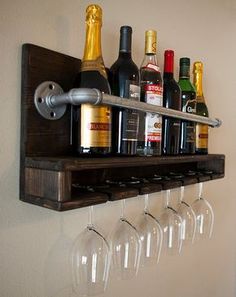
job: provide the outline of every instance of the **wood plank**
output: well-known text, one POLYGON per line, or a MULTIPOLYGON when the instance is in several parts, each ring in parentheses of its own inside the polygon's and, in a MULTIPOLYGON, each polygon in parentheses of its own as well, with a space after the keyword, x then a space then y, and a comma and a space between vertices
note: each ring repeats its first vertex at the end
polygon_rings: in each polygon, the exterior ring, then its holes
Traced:
POLYGON ((217 160, 224 160, 226 156, 219 154, 210 154, 208 155, 182 156, 170 156, 166 157, 162 156, 152 157, 143 157, 139 156, 129 157, 107 157, 93 158, 83 157, 85 158, 77 157, 50 157, 27 157, 25 161, 25 166, 28 167, 44 169, 51 170, 66 170, 75 171, 88 169, 107 168, 132 167, 156 165, 171 164, 192 163, 201 162, 205 162, 217 160))

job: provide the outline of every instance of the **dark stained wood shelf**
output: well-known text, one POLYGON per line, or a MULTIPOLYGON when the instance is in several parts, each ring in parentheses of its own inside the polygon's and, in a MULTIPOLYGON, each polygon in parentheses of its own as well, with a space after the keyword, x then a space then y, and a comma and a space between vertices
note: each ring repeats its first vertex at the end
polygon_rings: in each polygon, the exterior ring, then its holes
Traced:
POLYGON ((38 85, 45 81, 54 81, 63 87, 63 91, 69 91, 73 86, 73 82, 79 70, 81 63, 79 59, 72 57, 31 44, 24 44, 22 50, 22 84, 21 107, 21 144, 20 177, 20 199, 25 202, 55 210, 62 211, 124 199, 178 187, 216 179, 224 177, 225 155, 215 154, 183 156, 140 157, 142 156, 128 157, 110 156, 97 158, 72 156, 71 133, 71 111, 69 106, 61 119, 52 121, 43 119, 34 106, 34 92, 38 85))
POLYGON ((116 157, 99 157, 95 158, 91 157, 60 157, 26 157, 25 162, 25 166, 28 167, 49 170, 54 170, 58 171, 63 170, 75 171, 91 169, 113 168, 128 167, 133 167, 168 164, 175 164, 197 162, 206 162, 223 159, 224 161, 224 155, 214 154, 210 154, 206 155, 197 155, 175 156, 167 156, 147 157, 137 156, 128 157, 124 156, 116 157))
POLYGON ((25 181, 24 185, 25 195, 20 198, 24 201, 48 208, 61 211, 78 208, 134 197, 141 195, 153 193, 160 191, 212 180, 224 177, 224 155, 218 155, 193 156, 160 157, 104 158, 67 158, 27 157, 25 168, 25 181))

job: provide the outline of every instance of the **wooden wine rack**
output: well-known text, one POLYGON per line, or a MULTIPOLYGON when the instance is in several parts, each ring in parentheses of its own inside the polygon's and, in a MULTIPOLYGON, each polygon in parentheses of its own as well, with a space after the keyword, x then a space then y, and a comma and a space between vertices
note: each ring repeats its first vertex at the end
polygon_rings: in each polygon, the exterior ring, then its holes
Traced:
POLYGON ((61 119, 53 121, 45 120, 37 111, 34 105, 34 92, 38 85, 45 81, 56 81, 65 91, 69 91, 73 86, 73 82, 81 64, 81 60, 31 44, 24 44, 22 50, 22 86, 21 109, 21 135, 20 200, 59 211, 72 209, 127 198, 177 187, 224 177, 225 155, 203 155, 159 157, 113 157, 85 158, 73 156, 70 135, 70 127, 71 111, 69 105, 65 114, 61 119), (152 179, 155 174, 163 178, 152 179))

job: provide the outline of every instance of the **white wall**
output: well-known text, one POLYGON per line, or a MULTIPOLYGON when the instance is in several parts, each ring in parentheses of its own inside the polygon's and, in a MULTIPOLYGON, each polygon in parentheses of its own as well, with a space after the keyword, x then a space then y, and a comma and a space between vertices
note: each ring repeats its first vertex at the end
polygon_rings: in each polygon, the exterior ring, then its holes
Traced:
MULTIPOLYGON (((173 1, 155 0, 139 1, 132 0, 109 1, 97 1, 103 8, 104 13, 103 32, 103 56, 108 67, 117 58, 119 29, 121 25, 127 24, 133 26, 133 57, 137 64, 141 63, 144 44, 144 30, 152 28, 157 29, 159 42, 158 58, 162 66, 164 49, 171 48, 176 50, 176 62, 180 56, 189 56, 193 60, 202 59, 205 65, 204 88, 210 114, 223 120, 223 126, 219 129, 212 129, 210 136, 210 153, 226 153, 226 179, 206 183, 204 193, 214 208, 216 221, 212 240, 198 243, 187 249, 178 257, 162 257, 158 267, 142 269, 135 279, 128 281, 110 281, 104 297, 118 296, 152 297, 156 296, 163 297, 233 297, 236 293, 235 279, 236 265, 235 257, 236 253, 236 214, 235 183, 234 185, 236 159, 235 155, 236 143, 235 131, 236 121, 235 111, 236 107, 235 99, 236 5, 234 0, 219 0, 199 1, 185 0, 173 1)), ((21 44, 29 42, 81 58, 83 52, 85 27, 84 22, 85 9, 90 1, 60 0, 30 0, 12 1, 0 0, 0 88, 1 92, 0 129, 1 140, 0 151, 0 297, 62 297, 73 296, 70 292, 70 272, 66 260, 72 243, 81 230, 86 226, 88 209, 83 209, 59 213, 24 203, 19 201, 20 102, 21 64, 21 44)), ((96 223, 103 228, 107 236, 119 215, 119 202, 95 207, 96 223)), ((135 198, 127 202, 127 212, 131 220, 141 209, 142 205, 135 198)), ((188 201, 195 200, 196 186, 191 186, 188 190, 188 201)), ((152 199, 152 211, 157 215, 157 205, 162 199, 152 199)))

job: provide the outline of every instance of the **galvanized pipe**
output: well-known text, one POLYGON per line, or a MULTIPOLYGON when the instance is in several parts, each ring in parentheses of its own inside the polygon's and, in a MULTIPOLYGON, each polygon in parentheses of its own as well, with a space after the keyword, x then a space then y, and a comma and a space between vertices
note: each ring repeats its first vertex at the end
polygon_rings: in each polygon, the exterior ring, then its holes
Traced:
POLYGON ((57 95, 53 95, 47 100, 50 108, 52 108, 66 104, 78 105, 86 103, 97 105, 98 104, 102 104, 114 106, 141 111, 143 112, 158 113, 158 114, 170 117, 206 124, 212 127, 218 127, 222 124, 221 120, 217 119, 213 119, 179 111, 171 109, 149 104, 133 100, 122 98, 116 96, 105 94, 96 89, 77 88, 79 89, 72 89, 67 93, 57 95))

